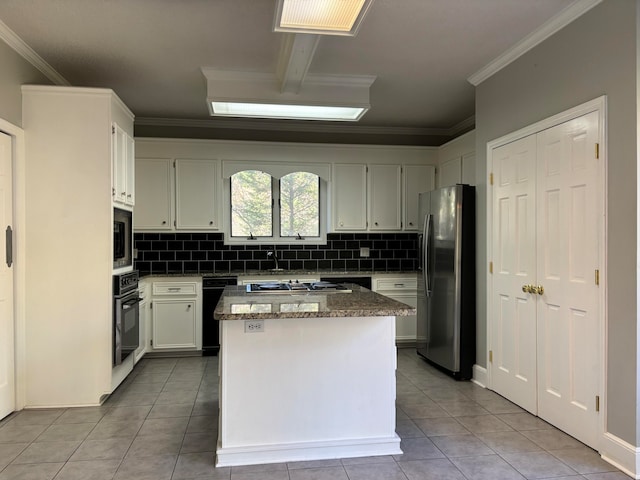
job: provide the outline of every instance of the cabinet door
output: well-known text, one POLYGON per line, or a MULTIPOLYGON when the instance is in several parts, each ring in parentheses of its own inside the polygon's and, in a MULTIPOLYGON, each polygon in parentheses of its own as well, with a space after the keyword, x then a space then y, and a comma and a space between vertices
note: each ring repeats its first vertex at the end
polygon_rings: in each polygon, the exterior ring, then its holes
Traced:
POLYGON ((113 123, 112 128, 112 193, 114 201, 120 203, 126 203, 127 193, 126 174, 127 136, 126 132, 115 123, 113 123))
POLYGON ((154 300, 152 307, 152 344, 154 350, 166 350, 173 349, 180 350, 197 348, 197 341, 196 328, 197 324, 196 311, 196 299, 164 299, 162 300, 154 300))
POLYGON ((126 157, 125 166, 126 170, 125 177, 126 177, 125 184, 125 188, 126 194, 125 203, 131 206, 135 205, 135 152, 134 139, 128 135, 125 134, 125 143, 126 157))
POLYGON ((367 172, 366 165, 360 164, 335 164, 333 171, 333 182, 332 194, 333 206, 333 227, 335 231, 343 231, 366 230, 367 226, 366 213, 366 202, 367 172))
POLYGON ((462 156, 462 183, 475 186, 476 185, 475 176, 475 152, 471 153, 468 153, 462 156))
POLYGON ((454 185, 462 182, 462 172, 461 157, 455 157, 442 163, 439 170, 440 170, 438 185, 442 187, 454 185))
POLYGON ((368 182, 369 202, 369 230, 401 230, 401 165, 371 165, 369 168, 368 182))
POLYGON ((134 228, 141 230, 168 230, 172 229, 171 220, 171 197, 172 193, 171 180, 171 159, 136 159, 135 189, 137 197, 136 206, 134 213, 134 228))
POLYGON ((420 229, 421 222, 419 216, 419 210, 418 197, 419 193, 430 191, 435 188, 435 167, 431 165, 407 165, 403 167, 403 183, 404 187, 403 210, 404 214, 403 227, 404 230, 415 231, 420 229))
MULTIPOLYGON (((417 319, 416 315, 412 315, 408 316, 396 316, 396 341, 398 344, 405 343, 409 343, 413 344, 416 340, 417 323, 417 319)), ((388 297, 408 305, 414 308, 417 308, 417 292, 411 293, 397 293, 387 295, 388 297)), ((382 292, 380 293, 384 294, 387 292, 382 292)))
POLYGON ((176 164, 176 229, 208 229, 214 230, 219 228, 218 215, 218 203, 216 184, 217 161, 211 160, 197 160, 177 159, 176 164))

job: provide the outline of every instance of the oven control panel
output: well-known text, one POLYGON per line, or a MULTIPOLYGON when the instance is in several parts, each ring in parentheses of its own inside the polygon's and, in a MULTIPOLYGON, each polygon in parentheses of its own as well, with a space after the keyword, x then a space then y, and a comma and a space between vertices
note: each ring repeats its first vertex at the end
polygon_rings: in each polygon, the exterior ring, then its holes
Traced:
POLYGON ((138 288, 139 274, 137 270, 113 276, 113 282, 114 296, 120 295, 127 292, 135 290, 138 288))

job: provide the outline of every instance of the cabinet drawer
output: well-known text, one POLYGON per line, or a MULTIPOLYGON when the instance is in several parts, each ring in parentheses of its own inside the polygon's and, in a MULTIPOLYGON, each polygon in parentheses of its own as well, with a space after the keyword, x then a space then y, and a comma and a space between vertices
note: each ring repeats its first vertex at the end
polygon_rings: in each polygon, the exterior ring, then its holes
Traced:
POLYGON ((411 290, 415 291, 417 288, 417 278, 389 278, 387 279, 376 279, 376 291, 390 291, 411 290))
POLYGON ((156 296, 164 295, 179 296, 197 296, 197 282, 153 282, 153 295, 156 296))

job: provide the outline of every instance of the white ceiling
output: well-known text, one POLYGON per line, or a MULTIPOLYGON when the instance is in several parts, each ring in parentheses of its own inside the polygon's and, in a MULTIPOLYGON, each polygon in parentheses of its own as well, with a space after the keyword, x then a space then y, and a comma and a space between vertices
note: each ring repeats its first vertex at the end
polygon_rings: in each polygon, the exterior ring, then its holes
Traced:
MULTIPOLYGON (((141 124, 157 119, 167 125, 188 122, 213 126, 222 121, 210 119, 205 101, 207 88, 200 67, 275 73, 283 34, 272 31, 275 0, 1 0, 0 20, 73 86, 111 87, 132 110, 141 124)), ((471 124, 474 111, 474 86, 466 79, 575 2, 571 0, 375 0, 356 37, 321 37, 308 73, 378 76, 370 90, 371 109, 356 126, 409 132, 454 133, 471 124)), ((222 120, 241 126, 243 120, 222 120)), ((252 120, 251 125, 260 127, 261 121, 252 120)), ((344 132, 355 127, 340 125, 344 132)))

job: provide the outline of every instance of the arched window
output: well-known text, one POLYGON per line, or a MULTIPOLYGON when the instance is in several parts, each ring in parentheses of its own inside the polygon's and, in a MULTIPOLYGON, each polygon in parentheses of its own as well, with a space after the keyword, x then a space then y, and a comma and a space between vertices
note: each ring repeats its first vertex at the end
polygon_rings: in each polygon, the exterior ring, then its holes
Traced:
POLYGON ((304 172, 295 172, 284 176, 280 180, 280 236, 285 237, 319 237, 320 187, 320 180, 318 176, 312 173, 304 172))
POLYGON ((271 237, 273 233, 273 224, 272 209, 273 205, 272 186, 272 178, 269 174, 255 170, 247 170, 238 172, 231 176, 231 237, 271 237))
POLYGON ((244 238, 253 240, 266 237, 275 240, 300 240, 318 238, 322 235, 321 222, 321 177, 314 173, 298 171, 285 174, 279 180, 265 172, 257 170, 242 170, 230 175, 231 217, 230 236, 237 239, 244 238))

